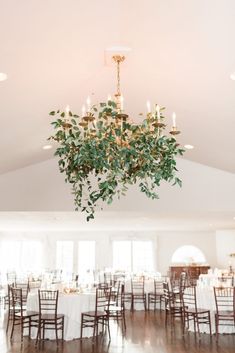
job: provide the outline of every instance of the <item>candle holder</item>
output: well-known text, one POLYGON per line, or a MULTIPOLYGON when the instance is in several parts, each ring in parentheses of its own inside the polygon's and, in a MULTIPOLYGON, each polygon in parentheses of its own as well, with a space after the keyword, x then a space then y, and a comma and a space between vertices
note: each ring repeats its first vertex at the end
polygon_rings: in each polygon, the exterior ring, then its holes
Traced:
POLYGON ((178 128, 175 126, 173 126, 171 131, 170 132, 171 135, 176 135, 180 134, 180 131, 176 129, 178 128))
POLYGON ((65 120, 62 124, 62 125, 64 129, 68 129, 72 127, 72 123, 71 125, 68 121, 69 120, 65 120))
POLYGON ((162 128, 167 127, 165 126, 167 125, 162 122, 158 120, 152 124, 154 127, 162 128))
POLYGON ((84 120, 78 123, 78 125, 82 127, 83 127, 83 128, 88 126, 88 122, 84 120))
POLYGON ((94 121, 95 119, 94 115, 92 113, 88 112, 86 114, 82 119, 88 122, 94 121))
POLYGON ((128 115, 123 113, 119 113, 116 115, 116 119, 126 121, 128 119, 128 115))

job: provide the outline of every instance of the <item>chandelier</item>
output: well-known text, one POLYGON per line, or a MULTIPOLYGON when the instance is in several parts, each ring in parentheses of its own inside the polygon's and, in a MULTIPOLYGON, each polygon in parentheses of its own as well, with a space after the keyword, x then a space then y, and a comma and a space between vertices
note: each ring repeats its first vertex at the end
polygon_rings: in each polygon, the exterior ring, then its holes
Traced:
POLYGON ((106 101, 93 106, 89 97, 83 107, 81 116, 74 114, 68 106, 64 111, 59 110, 50 112, 50 116, 57 116, 52 123, 55 129, 54 134, 48 138, 58 142, 55 154, 59 159, 59 171, 66 174, 65 181, 71 184, 75 205, 75 210, 80 210, 87 213, 87 220, 94 218, 95 211, 98 207, 102 209, 102 203, 112 204, 114 198, 125 196, 129 187, 136 184, 143 193, 151 199, 158 199, 157 191, 162 181, 181 186, 181 180, 177 177, 176 156, 183 155, 184 151, 176 141, 176 137, 180 132, 176 126, 176 118, 173 114, 173 123, 169 135, 165 133, 166 127, 163 114, 164 109, 155 103, 153 111, 148 100, 147 105, 147 112, 141 123, 132 122, 124 110, 123 103, 123 98, 120 87, 120 66, 126 57, 114 54, 113 59, 116 64, 117 74, 117 90, 112 99, 110 95, 106 101))

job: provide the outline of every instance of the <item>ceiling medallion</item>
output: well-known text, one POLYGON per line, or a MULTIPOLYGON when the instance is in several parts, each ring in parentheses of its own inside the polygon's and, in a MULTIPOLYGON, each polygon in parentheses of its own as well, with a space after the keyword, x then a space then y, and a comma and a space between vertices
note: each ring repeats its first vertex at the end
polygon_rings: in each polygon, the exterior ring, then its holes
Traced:
POLYGON ((52 123, 56 132, 49 139, 55 140, 58 144, 55 154, 59 159, 59 171, 66 174, 66 182, 71 183, 76 209, 87 213, 87 220, 94 218, 95 209, 102 207, 102 201, 110 205, 115 197, 119 198, 125 195, 130 186, 136 184, 145 195, 151 199, 158 199, 157 191, 162 181, 170 182, 174 185, 181 185, 181 180, 177 177, 176 156, 184 154, 184 150, 180 147, 175 138, 181 132, 177 129, 175 113, 173 117, 173 125, 168 136, 165 132, 166 126, 163 113, 165 109, 156 104, 152 111, 150 101, 147 102, 147 114, 141 123, 132 122, 123 107, 123 98, 120 88, 120 66, 126 57, 114 54, 113 59, 116 64, 117 72, 117 90, 113 97, 108 97, 107 101, 92 106, 89 96, 80 116, 75 114, 67 107, 65 111, 57 110, 49 114, 57 117, 52 123))

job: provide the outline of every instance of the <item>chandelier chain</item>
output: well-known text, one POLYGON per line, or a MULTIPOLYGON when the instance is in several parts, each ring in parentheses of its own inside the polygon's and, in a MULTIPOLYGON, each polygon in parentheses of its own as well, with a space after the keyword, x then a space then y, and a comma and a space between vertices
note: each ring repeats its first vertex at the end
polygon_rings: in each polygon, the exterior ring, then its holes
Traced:
POLYGON ((120 62, 118 59, 117 64, 117 94, 120 95, 121 95, 120 88, 120 62))
POLYGON ((118 55, 114 55, 113 58, 114 62, 115 61, 117 65, 117 96, 121 96, 120 85, 120 63, 124 61, 125 60, 125 56, 118 55))

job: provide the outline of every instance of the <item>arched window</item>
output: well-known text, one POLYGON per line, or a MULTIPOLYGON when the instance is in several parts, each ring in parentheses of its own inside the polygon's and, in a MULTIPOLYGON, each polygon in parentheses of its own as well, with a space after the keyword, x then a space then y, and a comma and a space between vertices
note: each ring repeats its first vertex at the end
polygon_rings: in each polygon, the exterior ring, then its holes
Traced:
POLYGON ((184 263, 188 264, 193 263, 206 263, 206 260, 204 255, 200 249, 194 246, 190 245, 184 245, 186 246, 182 246, 175 251, 172 257, 171 262, 174 263, 184 263))

